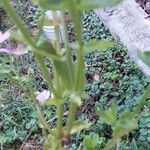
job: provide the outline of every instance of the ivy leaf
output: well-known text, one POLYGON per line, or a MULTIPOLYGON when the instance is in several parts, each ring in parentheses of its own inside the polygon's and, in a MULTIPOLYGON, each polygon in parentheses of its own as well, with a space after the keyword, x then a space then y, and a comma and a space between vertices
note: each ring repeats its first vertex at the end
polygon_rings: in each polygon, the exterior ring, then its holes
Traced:
POLYGON ((131 149, 134 150, 138 150, 138 149, 135 139, 133 139, 131 145, 131 149))
POLYGON ((150 66, 150 52, 148 51, 144 52, 139 52, 139 57, 146 65, 150 66))
POLYGON ((10 67, 9 65, 1 64, 0 65, 0 74, 9 74, 11 72, 10 67))
POLYGON ((114 47, 115 43, 114 41, 104 41, 106 40, 100 41, 96 40, 92 40, 88 42, 84 45, 84 51, 89 53, 95 50, 98 50, 103 51, 109 48, 110 48, 114 47))

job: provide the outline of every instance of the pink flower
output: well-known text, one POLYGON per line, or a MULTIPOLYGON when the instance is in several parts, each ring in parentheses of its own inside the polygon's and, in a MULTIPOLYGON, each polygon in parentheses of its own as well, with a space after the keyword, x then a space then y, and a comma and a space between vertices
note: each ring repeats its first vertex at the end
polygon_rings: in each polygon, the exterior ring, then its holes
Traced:
POLYGON ((4 33, 3 34, 0 30, 0 45, 2 43, 10 37, 10 33, 8 31, 4 33))
POLYGON ((3 52, 8 54, 12 54, 20 56, 27 53, 27 51, 25 47, 26 46, 24 46, 20 44, 19 45, 18 43, 17 48, 4 48, 0 49, 0 52, 3 52))
POLYGON ((50 91, 45 90, 43 91, 38 93, 36 99, 36 101, 37 99, 39 103, 43 103, 50 98, 50 91))
POLYGON ((99 81, 100 79, 99 75, 97 74, 95 74, 93 78, 94 78, 95 81, 99 81))
MULTIPOLYGON (((10 55, 10 54, 14 54, 19 56, 24 54, 28 52, 27 51, 24 45, 23 45, 19 43, 16 48, 11 48, 7 47, 5 48, 0 48, 0 52, 2 52, 6 53, 10 55)), ((0 30, 0 43, 1 45, 4 41, 8 40, 8 39, 10 36, 10 32, 6 31, 8 32, 2 33, 0 30)))

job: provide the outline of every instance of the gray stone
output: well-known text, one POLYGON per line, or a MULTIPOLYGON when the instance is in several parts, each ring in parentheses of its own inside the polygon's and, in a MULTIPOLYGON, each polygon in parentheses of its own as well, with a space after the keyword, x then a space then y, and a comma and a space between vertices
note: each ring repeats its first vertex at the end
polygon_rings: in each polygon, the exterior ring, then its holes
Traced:
POLYGON ((144 11, 135 1, 136 0, 124 0, 122 3, 117 6, 101 9, 99 9, 95 10, 96 13, 100 18, 105 25, 109 28, 111 32, 117 35, 122 43, 128 48, 128 53, 130 57, 141 69, 146 75, 150 75, 150 68, 139 59, 138 54, 139 51, 150 51, 150 20, 145 18, 147 15, 144 11))

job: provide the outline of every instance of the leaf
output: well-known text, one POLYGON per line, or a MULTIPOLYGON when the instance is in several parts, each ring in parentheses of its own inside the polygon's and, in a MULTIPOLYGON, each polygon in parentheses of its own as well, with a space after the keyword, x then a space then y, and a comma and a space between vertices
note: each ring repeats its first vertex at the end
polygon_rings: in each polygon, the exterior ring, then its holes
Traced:
POLYGON ((147 65, 150 66, 150 52, 148 51, 146 52, 139 52, 139 54, 138 54, 140 59, 147 65))
POLYGON ((132 130, 137 128, 138 127, 137 120, 134 119, 130 120, 125 118, 121 118, 123 119, 118 120, 115 125, 113 131, 113 139, 117 140, 121 138, 123 136, 127 134, 132 131, 132 130))
POLYGON ((96 40, 92 40, 90 41, 84 45, 84 51, 88 53, 93 51, 98 50, 103 51, 109 48, 112 48, 115 44, 115 42, 113 41, 104 41, 106 40, 100 41, 96 40))
POLYGON ((53 99, 48 99, 47 102, 46 100, 44 104, 49 105, 57 105, 55 106, 59 105, 64 104, 64 99, 60 99, 52 98, 53 99))
POLYGON ((0 74, 9 74, 11 72, 10 67, 9 65, 1 64, 0 65, 0 74))
POLYGON ((93 137, 89 136, 87 136, 85 137, 83 142, 84 144, 85 150, 96 150, 97 148, 97 147, 99 140, 99 135, 98 134, 94 134, 94 136, 93 137))
POLYGON ((71 101, 75 103, 75 105, 80 106, 81 106, 82 102, 81 98, 77 95, 73 93, 70 95, 70 97, 71 101))
POLYGON ((101 110, 98 112, 101 120, 102 120, 102 122, 107 124, 110 125, 111 125, 116 121, 117 117, 117 109, 115 104, 113 103, 110 108, 107 109, 109 110, 103 111, 101 110))
POLYGON ((54 59, 58 59, 59 61, 64 59, 64 57, 57 54, 57 52, 54 48, 52 44, 49 42, 43 37, 41 37, 37 43, 36 45, 37 49, 37 52, 42 55, 52 57, 54 59))
POLYGON ((59 77, 61 80, 63 89, 66 89, 70 91, 72 89, 72 85, 73 79, 72 79, 74 75, 74 70, 73 72, 70 68, 72 67, 73 69, 73 64, 68 64, 67 60, 63 61, 54 60, 54 64, 56 71, 59 76, 59 77))
POLYGON ((81 121, 79 120, 75 122, 74 123, 71 129, 70 134, 73 134, 81 131, 81 130, 89 128, 91 125, 91 123, 89 123, 86 121, 81 121))
POLYGON ((120 3, 122 0, 93 0, 95 1, 89 0, 81 0, 77 8, 81 10, 89 10, 97 8, 102 8, 115 5, 120 3))
POLYGON ((135 139, 133 139, 131 145, 131 149, 134 150, 138 150, 138 149, 135 139))
POLYGON ((32 0, 41 7, 45 9, 46 10, 59 10, 62 6, 62 4, 67 0, 63 1, 65 0, 37 0, 37 3, 36 0, 32 0))
POLYGON ((43 146, 43 150, 62 150, 62 147, 60 143, 61 143, 57 138, 55 135, 49 134, 46 139, 43 146))

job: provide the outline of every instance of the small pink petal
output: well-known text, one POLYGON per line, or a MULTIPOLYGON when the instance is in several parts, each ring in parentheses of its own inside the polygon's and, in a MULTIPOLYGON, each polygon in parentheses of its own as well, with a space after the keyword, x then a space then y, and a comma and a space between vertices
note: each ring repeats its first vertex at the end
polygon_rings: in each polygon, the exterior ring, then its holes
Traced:
POLYGON ((93 80, 99 81, 100 79, 99 75, 97 74, 95 74, 93 78, 95 79, 93 80))
POLYGON ((16 49, 6 48, 4 48, 0 49, 0 52, 3 52, 8 54, 12 54, 20 56, 27 53, 28 51, 27 52, 26 47, 20 44, 19 43, 16 49))
POLYGON ((10 33, 8 31, 4 33, 3 34, 0 30, 0 45, 2 43, 10 37, 10 33))
POLYGON ((42 92, 38 93, 38 96, 37 94, 36 101, 37 99, 40 103, 44 103, 47 99, 48 100, 50 96, 50 91, 45 90, 42 92))
POLYGON ((0 52, 8 53, 6 54, 12 54, 13 52, 13 50, 8 48, 2 48, 1 47, 0 52))

